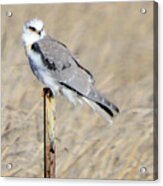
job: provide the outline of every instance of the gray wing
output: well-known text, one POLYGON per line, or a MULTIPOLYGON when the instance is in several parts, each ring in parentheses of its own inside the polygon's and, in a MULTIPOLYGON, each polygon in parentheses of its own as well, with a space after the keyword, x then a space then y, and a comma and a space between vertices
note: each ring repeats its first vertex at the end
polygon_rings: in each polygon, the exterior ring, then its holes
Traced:
POLYGON ((80 65, 76 59, 64 44, 56 40, 55 40, 48 36, 44 37, 44 38, 37 42, 32 45, 32 49, 41 54, 44 65, 47 67, 52 76, 56 80, 61 84, 76 91, 81 94, 86 95, 88 95, 93 87, 94 81, 92 74, 86 69, 80 65))

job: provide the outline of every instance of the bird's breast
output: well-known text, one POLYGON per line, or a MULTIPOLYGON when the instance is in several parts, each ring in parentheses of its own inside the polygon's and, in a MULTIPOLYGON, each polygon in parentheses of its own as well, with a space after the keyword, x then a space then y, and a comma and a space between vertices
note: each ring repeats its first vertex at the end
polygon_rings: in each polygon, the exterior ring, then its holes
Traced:
POLYGON ((27 48, 27 54, 30 59, 31 59, 30 62, 34 67, 35 65, 35 68, 40 69, 45 69, 45 67, 42 60, 41 54, 38 53, 34 51, 30 48, 27 48))
POLYGON ((42 72, 46 70, 46 67, 44 65, 40 54, 35 52, 32 50, 31 50, 30 46, 27 46, 26 48, 27 56, 28 54, 29 64, 30 66, 32 71, 37 78, 41 81, 43 81, 43 74, 42 72))

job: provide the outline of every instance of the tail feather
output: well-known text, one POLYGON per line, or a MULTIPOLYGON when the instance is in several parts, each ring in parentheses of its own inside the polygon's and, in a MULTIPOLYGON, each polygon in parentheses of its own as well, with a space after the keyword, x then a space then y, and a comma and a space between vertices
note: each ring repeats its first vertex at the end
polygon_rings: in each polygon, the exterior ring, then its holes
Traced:
POLYGON ((95 90, 89 94, 87 98, 84 98, 85 101, 96 111, 100 114, 108 121, 111 123, 112 123, 112 118, 116 116, 119 112, 119 108, 115 105, 102 96, 101 95, 100 93, 99 93, 95 90))
POLYGON ((104 111, 106 110, 101 109, 101 108, 97 103, 86 98, 83 98, 86 102, 92 109, 98 113, 111 124, 112 124, 112 119, 110 115, 106 112, 104 111))
POLYGON ((111 123, 112 123, 112 117, 116 116, 119 112, 119 108, 115 105, 102 96, 100 93, 93 88, 92 89, 87 96, 77 91, 73 88, 66 84, 62 82, 60 82, 61 85, 77 93, 78 95, 79 96, 96 111, 104 117, 105 119, 111 123))
POLYGON ((114 114, 112 110, 103 104, 96 102, 96 103, 99 107, 105 111, 112 117, 114 116, 114 114))

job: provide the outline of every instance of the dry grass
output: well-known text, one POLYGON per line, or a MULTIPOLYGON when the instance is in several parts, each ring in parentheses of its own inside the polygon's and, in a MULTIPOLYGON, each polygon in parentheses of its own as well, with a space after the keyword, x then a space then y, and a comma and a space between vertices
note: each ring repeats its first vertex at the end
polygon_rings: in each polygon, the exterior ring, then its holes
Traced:
POLYGON ((34 17, 38 17, 45 22, 48 33, 58 39, 66 43, 73 53, 81 60, 81 64, 90 70, 93 74, 95 78, 97 87, 107 97, 119 106, 121 111, 118 117, 114 119, 114 124, 111 126, 96 113, 95 113, 86 105, 80 105, 75 109, 61 96, 57 98, 57 127, 56 132, 57 154, 57 171, 56 176, 59 178, 86 178, 109 179, 144 179, 149 180, 153 179, 153 95, 153 39, 152 32, 153 24, 152 20, 153 12, 153 4, 148 2, 144 3, 136 3, 82 4, 32 5, 3 6, 1 15, 2 23, 2 123, 1 132, 2 130, 2 175, 7 176, 30 177, 43 177, 43 104, 41 96, 42 86, 34 77, 28 65, 21 42, 22 27, 25 21, 34 17), (140 176, 139 169, 143 166, 147 167, 147 174, 140 176), (8 19, 5 15, 7 9, 13 11, 14 16, 8 19), (142 6, 148 9, 147 15, 141 15, 139 10, 142 6), (6 164, 12 162, 14 166, 10 171, 5 169, 6 164))

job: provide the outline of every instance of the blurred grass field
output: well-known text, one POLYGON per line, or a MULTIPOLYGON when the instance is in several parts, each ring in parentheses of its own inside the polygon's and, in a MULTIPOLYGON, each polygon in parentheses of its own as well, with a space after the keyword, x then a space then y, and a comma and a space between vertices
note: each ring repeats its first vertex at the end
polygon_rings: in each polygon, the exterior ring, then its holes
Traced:
POLYGON ((82 65, 91 71, 96 81, 96 88, 110 100, 120 107, 121 113, 114 119, 114 123, 110 126, 102 117, 92 111, 86 104, 80 105, 75 108, 62 96, 57 97, 57 109, 56 146, 57 146, 56 173, 57 178, 85 178, 108 179, 139 179, 152 180, 154 176, 153 130, 155 123, 153 123, 153 29, 153 2, 144 2, 126 3, 101 3, 69 4, 19 5, 8 5, 2 6, 1 16, 2 24, 1 36, 2 48, 2 61, 1 65, 2 79, 2 122, 1 126, 2 140, 2 176, 30 177, 43 177, 43 99, 41 96, 43 86, 36 79, 29 68, 28 61, 25 55, 21 39, 23 25, 25 21, 35 17, 42 19, 45 23, 46 33, 65 43, 75 55, 79 58, 82 65), (139 171, 141 167, 147 167, 147 173, 141 175, 139 171), (10 171, 6 169, 6 163, 13 163, 13 167, 10 171), (147 8, 147 13, 143 15, 139 12, 142 7, 147 8), (13 11, 13 17, 7 17, 5 11, 13 11))

